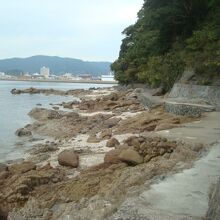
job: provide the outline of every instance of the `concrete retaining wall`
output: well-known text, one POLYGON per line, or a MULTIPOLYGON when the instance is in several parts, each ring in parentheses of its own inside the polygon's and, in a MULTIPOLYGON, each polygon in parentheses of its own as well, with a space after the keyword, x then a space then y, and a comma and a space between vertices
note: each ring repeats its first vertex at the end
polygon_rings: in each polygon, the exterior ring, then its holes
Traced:
POLYGON ((175 83, 169 95, 169 98, 179 98, 198 99, 202 99, 206 101, 212 105, 220 105, 220 87, 218 86, 203 86, 197 85, 183 84, 175 83))

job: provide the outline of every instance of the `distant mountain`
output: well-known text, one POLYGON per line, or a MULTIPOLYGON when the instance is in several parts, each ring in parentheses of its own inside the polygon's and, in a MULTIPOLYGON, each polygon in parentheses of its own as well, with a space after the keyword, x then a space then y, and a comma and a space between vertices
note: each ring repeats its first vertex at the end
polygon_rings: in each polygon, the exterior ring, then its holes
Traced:
POLYGON ((109 73, 111 63, 109 62, 92 62, 84 61, 79 59, 67 58, 63 58, 55 56, 31 56, 33 57, 25 58, 12 58, 8 59, 0 60, 0 72, 4 72, 9 73, 16 75, 20 74, 22 72, 27 73, 25 72, 34 73, 39 72, 41 67, 45 66, 50 68, 50 72, 57 75, 60 75, 67 72, 71 73, 80 74, 86 74, 99 75, 109 73))

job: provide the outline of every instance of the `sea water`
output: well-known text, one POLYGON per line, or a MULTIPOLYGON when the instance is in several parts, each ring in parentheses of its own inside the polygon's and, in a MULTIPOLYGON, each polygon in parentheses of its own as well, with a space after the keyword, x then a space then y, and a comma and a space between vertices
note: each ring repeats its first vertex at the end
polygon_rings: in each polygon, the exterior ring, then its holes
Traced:
POLYGON ((74 100, 74 97, 70 96, 61 96, 51 95, 47 96, 43 94, 27 94, 13 95, 10 91, 14 88, 20 89, 24 89, 32 87, 37 88, 43 88, 48 89, 50 88, 63 90, 76 89, 88 89, 91 87, 110 87, 113 85, 101 84, 94 84, 72 83, 43 82, 31 82, 23 81, 25 82, 17 81, 0 81, 0 162, 22 158, 23 153, 26 149, 24 143, 26 138, 20 138, 15 135, 15 131, 19 128, 23 127, 27 124, 32 122, 32 119, 28 116, 28 112, 29 112, 35 107, 37 107, 37 104, 41 104, 41 107, 51 108, 50 103, 59 103, 74 100))

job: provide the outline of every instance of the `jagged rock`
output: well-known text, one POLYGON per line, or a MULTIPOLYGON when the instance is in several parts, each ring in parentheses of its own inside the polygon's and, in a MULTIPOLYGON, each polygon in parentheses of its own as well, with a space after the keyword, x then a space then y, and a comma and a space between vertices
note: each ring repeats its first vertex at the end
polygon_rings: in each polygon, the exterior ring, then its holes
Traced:
POLYGON ((109 118, 111 119, 106 119, 108 120, 104 121, 104 125, 108 128, 111 128, 115 126, 119 123, 121 119, 119 118, 109 118))
POLYGON ((20 90, 15 89, 17 88, 13 88, 11 91, 12 94, 20 94, 21 93, 20 90))
POLYGON ((82 110, 94 110, 95 104, 95 102, 91 100, 87 101, 85 101, 79 104, 79 109, 82 110))
POLYGON ((112 130, 108 129, 109 130, 103 130, 100 135, 100 139, 104 140, 105 139, 110 139, 112 136, 112 130))
POLYGON ((21 128, 17 130, 15 134, 20 137, 25 136, 31 136, 32 134, 32 132, 26 128, 21 128))
POLYGON ((140 145, 140 142, 138 137, 134 136, 132 136, 130 137, 124 142, 130 146, 137 147, 137 149, 140 145))
POLYGON ((91 93, 91 91, 82 89, 68 90, 67 91, 51 89, 39 89, 31 87, 29 88, 21 90, 15 88, 11 90, 11 93, 14 94, 21 94, 25 93, 34 94, 41 94, 52 95, 50 94, 56 95, 60 95, 64 96, 69 95, 77 97, 79 96, 83 96, 91 93))
POLYGON ((54 119, 59 119, 63 117, 64 116, 57 111, 43 108, 36 108, 32 109, 29 113, 29 117, 30 116, 37 120, 41 120, 54 119))
POLYGON ((48 143, 44 144, 37 144, 32 147, 34 148, 29 151, 31 155, 32 153, 32 155, 39 154, 49 152, 53 152, 59 150, 59 149, 56 143, 48 143))
POLYGON ((130 149, 125 149, 127 150, 122 150, 119 156, 119 159, 123 162, 125 162, 129 164, 135 165, 143 163, 144 159, 143 158, 137 151, 130 149))
POLYGON ((62 118, 62 116, 58 111, 52 110, 48 110, 48 113, 47 118, 50 119, 58 119, 62 118))
POLYGON ((167 153, 170 154, 176 149, 177 145, 175 141, 171 142, 169 140, 168 142, 166 138, 154 137, 130 137, 124 142, 129 145, 133 147, 135 151, 137 151, 140 155, 144 157, 144 162, 149 162, 152 158, 160 156, 162 156, 167 153))
POLYGON ((116 147, 120 145, 119 141, 115 138, 111 138, 111 139, 107 141, 106 146, 107 147, 111 148, 116 147))
POLYGON ((72 150, 65 150, 61 152, 58 156, 58 161, 60 165, 65 166, 70 166, 76 168, 79 166, 79 158, 77 154, 72 150))
POLYGON ((55 110, 59 110, 59 108, 60 107, 56 106, 51 107, 55 110))
POLYGON ((36 169, 36 165, 33 163, 29 161, 25 161, 27 162, 22 162, 24 163, 10 165, 8 168, 9 172, 13 174, 22 174, 27 172, 31 170, 35 170, 36 169))
POLYGON ((62 105, 64 108, 72 109, 73 107, 73 105, 79 104, 79 101, 75 100, 74 101, 66 102, 67 103, 63 102, 62 105))
POLYGON ((60 181, 64 180, 65 174, 63 171, 59 169, 55 169, 48 166, 44 166, 46 167, 39 168, 36 170, 30 170, 26 172, 21 172, 16 170, 16 172, 14 173, 9 172, 9 176, 2 181, 0 185, 0 212, 2 211, 6 211, 11 210, 15 207, 21 206, 29 199, 30 195, 30 193, 34 191, 36 187, 43 185, 49 184, 51 187, 53 183, 61 182, 60 181))

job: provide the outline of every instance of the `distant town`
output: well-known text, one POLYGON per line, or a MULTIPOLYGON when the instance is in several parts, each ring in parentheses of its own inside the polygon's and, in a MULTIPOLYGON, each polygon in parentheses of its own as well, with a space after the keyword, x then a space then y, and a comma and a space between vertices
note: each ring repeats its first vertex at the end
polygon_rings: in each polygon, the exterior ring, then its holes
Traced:
POLYGON ((44 67, 40 68, 39 73, 38 72, 34 73, 22 73, 19 75, 13 75, 7 74, 3 72, 0 72, 0 79, 5 80, 23 80, 50 81, 90 81, 111 82, 116 83, 116 80, 114 79, 114 75, 111 71, 109 74, 97 76, 93 76, 92 74, 81 74, 77 75, 73 73, 66 73, 62 75, 58 75, 52 74, 50 72, 50 68, 48 67, 42 66, 44 67))

